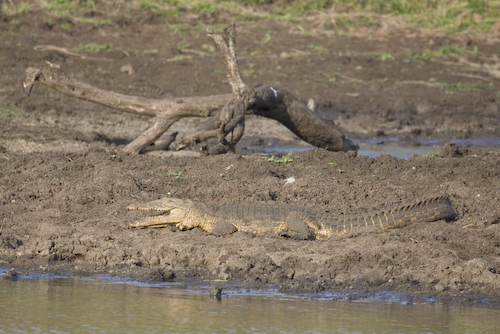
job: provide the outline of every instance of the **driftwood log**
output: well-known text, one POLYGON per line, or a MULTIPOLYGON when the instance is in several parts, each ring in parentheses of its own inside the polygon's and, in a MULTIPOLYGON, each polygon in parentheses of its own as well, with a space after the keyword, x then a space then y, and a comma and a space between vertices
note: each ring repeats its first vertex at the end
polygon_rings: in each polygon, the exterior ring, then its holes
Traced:
MULTIPOLYGON (((207 30, 207 35, 211 37, 223 56, 226 64, 228 81, 232 89, 232 94, 197 97, 188 97, 159 100, 120 94, 100 89, 73 79, 66 75, 59 65, 49 63, 41 69, 27 68, 25 81, 23 86, 28 96, 37 81, 68 96, 100 104, 121 111, 155 117, 155 123, 137 138, 124 147, 124 151, 131 153, 139 153, 146 149, 150 152, 152 143, 168 130, 172 124, 184 117, 211 117, 202 132, 185 138, 177 143, 177 150, 216 137, 218 144, 208 149, 208 153, 213 154, 234 151, 234 147, 243 134, 245 123, 245 114, 254 114, 277 120, 284 125, 300 138, 312 145, 334 151, 358 150, 358 146, 350 140, 333 124, 321 118, 315 111, 314 102, 311 100, 306 104, 297 99, 294 95, 277 85, 258 85, 254 87, 247 86, 242 79, 238 65, 235 50, 235 27, 233 23, 220 34, 207 30)), ((154 145, 153 149, 164 149, 176 139, 174 133, 167 142, 154 145)))

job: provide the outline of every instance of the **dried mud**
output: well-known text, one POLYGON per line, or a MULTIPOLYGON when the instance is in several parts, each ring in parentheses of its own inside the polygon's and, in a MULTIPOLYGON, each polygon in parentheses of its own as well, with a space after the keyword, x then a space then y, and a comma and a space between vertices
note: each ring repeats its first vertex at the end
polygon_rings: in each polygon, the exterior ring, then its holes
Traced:
MULTIPOLYGON (((388 156, 373 158, 313 149, 292 154, 292 163, 272 163, 260 155, 172 156, 168 152, 133 156, 124 154, 119 150, 150 125, 151 119, 118 112, 64 96, 38 84, 28 99, 21 90, 25 67, 42 67, 44 60, 61 64, 67 73, 89 84, 127 94, 159 98, 227 93, 231 90, 224 81, 224 63, 208 50, 204 56, 178 50, 178 42, 188 42, 191 50, 202 50, 209 41, 197 28, 183 33, 163 29, 165 19, 138 12, 102 28, 78 23, 69 30, 58 29, 60 18, 52 28, 36 13, 18 15, 19 24, 10 24, 12 17, 0 17, 0 71, 0 266, 53 271, 100 272, 158 280, 197 278, 275 284, 284 289, 359 291, 387 290, 448 295, 500 295, 500 153, 444 145, 442 158, 417 156, 404 160, 388 156), (346 214, 378 210, 443 194, 449 195, 458 217, 454 222, 439 221, 392 230, 355 231, 322 241, 296 241, 240 232, 224 237, 212 236, 198 229, 182 232, 175 229, 131 229, 127 225, 145 213, 125 211, 128 204, 170 196, 217 204, 243 202, 293 203, 346 214), (90 60, 54 51, 34 51, 35 45, 54 45, 71 49, 88 42, 113 44, 112 51, 86 55, 107 60, 90 60)), ((304 36, 292 25, 263 22, 237 25, 237 43, 241 66, 248 84, 278 83, 305 100, 311 96, 319 103, 320 111, 353 137, 376 136, 474 138, 499 136, 498 79, 488 78, 492 84, 479 90, 447 90, 419 84, 396 84, 402 81, 478 82, 471 77, 458 77, 439 62, 420 62, 404 54, 445 45, 463 46, 478 45, 482 53, 493 54, 499 49, 492 36, 452 38, 419 34, 397 34, 366 37, 304 36), (395 59, 382 62, 374 53, 382 50, 397 55, 395 59), (266 44, 266 33, 274 38, 266 44)), ((240 149, 278 142, 285 145, 305 145, 278 123, 250 117, 240 149)), ((186 136, 200 120, 183 120, 176 129, 186 136)), ((224 18, 204 17, 211 24, 223 22, 224 18)))

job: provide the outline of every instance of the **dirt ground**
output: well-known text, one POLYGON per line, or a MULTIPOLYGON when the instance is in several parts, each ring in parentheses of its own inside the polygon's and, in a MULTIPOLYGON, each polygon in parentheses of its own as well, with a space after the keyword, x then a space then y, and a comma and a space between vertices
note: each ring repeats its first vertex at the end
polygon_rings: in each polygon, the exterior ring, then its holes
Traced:
MULTIPOLYGON (((210 48, 210 41, 198 27, 181 32, 165 28, 166 18, 137 11, 113 21, 111 25, 95 26, 55 17, 50 25, 44 15, 34 12, 10 17, 0 15, 0 266, 53 271, 69 270, 79 273, 99 272, 157 280, 196 278, 275 284, 284 289, 353 291, 387 290, 445 295, 481 295, 500 296, 500 152, 446 145, 440 149, 444 156, 414 156, 407 161, 389 156, 372 158, 316 149, 293 153, 289 163, 270 162, 255 150, 255 146, 284 145, 305 145, 278 123, 254 117, 248 119, 245 135, 239 147, 246 155, 229 154, 217 156, 172 156, 169 152, 141 155, 126 155, 119 150, 151 125, 151 119, 128 114, 67 97, 38 83, 29 97, 23 94, 24 69, 43 66, 45 60, 61 65, 68 74, 92 85, 130 95, 162 98, 230 93, 221 59, 210 48), (439 221, 386 231, 356 231, 326 240, 297 241, 240 232, 224 237, 212 236, 198 229, 180 232, 174 228, 152 229, 130 229, 127 224, 145 215, 139 212, 127 212, 126 205, 170 196, 216 204, 243 202, 290 203, 346 214, 388 208, 447 193, 459 218, 452 222, 439 221), (67 53, 90 43, 108 45, 108 51, 67 53), (68 48, 58 52, 46 45, 68 48), (61 29, 63 23, 72 24, 72 29, 61 29)), ((414 55, 448 46, 472 51, 476 45, 480 54, 467 56, 470 61, 500 53, 499 35, 465 35, 450 37, 415 31, 376 32, 358 36, 342 36, 327 31, 309 36, 293 24, 259 21, 237 23, 237 49, 244 78, 248 84, 269 83, 281 85, 302 99, 315 98, 324 117, 334 120, 349 137, 358 138, 393 136, 412 140, 421 137, 471 138, 497 138, 500 134, 499 91, 500 79, 443 63, 450 58, 424 61, 414 55)), ((221 25, 230 19, 216 16, 168 18, 169 23, 221 25)), ((199 118, 178 122, 179 137, 192 133, 199 118)))

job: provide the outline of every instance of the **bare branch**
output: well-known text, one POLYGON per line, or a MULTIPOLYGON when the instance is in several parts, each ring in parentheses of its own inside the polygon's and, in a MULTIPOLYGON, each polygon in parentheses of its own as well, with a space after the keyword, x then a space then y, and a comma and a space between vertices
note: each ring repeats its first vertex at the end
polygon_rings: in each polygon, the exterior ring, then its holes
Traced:
POLYGON ((245 84, 241 76, 237 60, 235 49, 235 24, 233 23, 224 29, 222 33, 216 33, 207 29, 207 35, 212 38, 215 44, 222 54, 223 55, 228 72, 227 77, 233 91, 233 95, 241 96, 246 85, 245 84))

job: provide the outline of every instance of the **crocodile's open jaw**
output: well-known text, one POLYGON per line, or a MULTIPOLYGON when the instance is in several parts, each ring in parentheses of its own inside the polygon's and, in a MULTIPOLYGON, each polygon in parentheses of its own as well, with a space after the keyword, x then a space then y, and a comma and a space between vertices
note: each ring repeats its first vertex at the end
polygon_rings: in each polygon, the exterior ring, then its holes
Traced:
POLYGON ((131 210, 147 211, 153 213, 154 215, 138 221, 131 223, 130 226, 135 227, 163 227, 168 225, 179 224, 184 220, 185 216, 185 210, 180 208, 173 208, 166 210, 158 208, 153 208, 142 206, 132 205, 127 208, 131 210))

